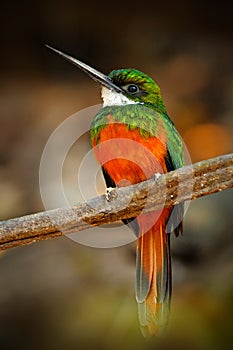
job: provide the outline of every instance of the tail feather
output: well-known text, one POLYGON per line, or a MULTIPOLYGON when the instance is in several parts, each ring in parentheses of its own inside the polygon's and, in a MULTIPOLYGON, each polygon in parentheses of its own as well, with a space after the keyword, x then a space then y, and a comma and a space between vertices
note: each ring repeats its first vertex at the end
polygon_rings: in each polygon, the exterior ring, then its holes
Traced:
POLYGON ((138 311, 139 321, 143 335, 147 337, 151 335, 160 333, 166 326, 168 322, 169 314, 171 291, 171 269, 170 246, 170 237, 166 232, 166 226, 164 220, 160 219, 149 231, 141 235, 138 240, 136 267, 136 297, 138 305, 138 311))

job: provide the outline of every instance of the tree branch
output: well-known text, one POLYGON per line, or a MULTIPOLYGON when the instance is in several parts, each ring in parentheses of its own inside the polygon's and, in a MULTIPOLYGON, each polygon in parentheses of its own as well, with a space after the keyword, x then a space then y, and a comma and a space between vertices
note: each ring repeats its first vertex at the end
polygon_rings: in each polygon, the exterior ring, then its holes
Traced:
POLYGON ((95 198, 90 200, 85 203, 79 203, 71 208, 62 208, 34 214, 8 220, 0 222, 0 250, 6 250, 6 249, 64 235, 70 233, 84 230, 93 226, 97 226, 127 218, 138 216, 141 212, 146 213, 183 202, 221 191, 225 189, 233 187, 233 154, 229 154, 190 165, 135 185, 127 187, 115 189, 110 193, 110 201, 107 201, 104 195, 95 198))

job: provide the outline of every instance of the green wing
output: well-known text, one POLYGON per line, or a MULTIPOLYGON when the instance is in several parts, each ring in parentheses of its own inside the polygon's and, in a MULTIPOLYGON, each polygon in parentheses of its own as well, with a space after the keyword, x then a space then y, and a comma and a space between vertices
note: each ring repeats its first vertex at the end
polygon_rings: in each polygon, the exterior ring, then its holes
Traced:
MULTIPOLYGON (((182 140, 179 134, 174 125, 168 116, 166 116, 166 121, 167 143, 167 157, 166 162, 168 171, 171 171, 181 167, 184 165, 184 156, 182 140)), ((184 206, 183 202, 173 207, 173 209, 166 227, 167 232, 174 232, 177 237, 179 234, 183 234, 183 226, 184 206)))
POLYGON ((173 123, 167 115, 165 116, 164 116, 166 135, 167 133, 167 147, 173 166, 173 170, 182 167, 184 164, 184 160, 183 145, 182 140, 180 136, 173 123))

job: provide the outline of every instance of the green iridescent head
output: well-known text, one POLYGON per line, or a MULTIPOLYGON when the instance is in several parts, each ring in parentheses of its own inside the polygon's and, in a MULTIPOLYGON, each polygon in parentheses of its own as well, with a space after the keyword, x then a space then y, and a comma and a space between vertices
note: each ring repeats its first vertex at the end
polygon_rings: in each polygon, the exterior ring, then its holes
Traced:
POLYGON ((113 70, 109 75, 110 80, 111 79, 114 84, 122 89, 124 94, 130 99, 134 100, 136 102, 140 102, 149 103, 153 105, 157 105, 163 103, 161 96, 159 87, 154 80, 144 73, 138 70, 134 69, 121 69, 117 70, 113 70))

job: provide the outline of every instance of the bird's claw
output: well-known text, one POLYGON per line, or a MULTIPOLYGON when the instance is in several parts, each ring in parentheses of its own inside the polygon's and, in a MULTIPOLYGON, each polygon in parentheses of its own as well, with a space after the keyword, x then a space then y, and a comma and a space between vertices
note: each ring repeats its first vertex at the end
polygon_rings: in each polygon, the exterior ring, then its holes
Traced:
POLYGON ((153 176, 153 180, 156 181, 158 180, 161 175, 160 173, 155 173, 153 176))
POLYGON ((105 192, 105 199, 108 201, 110 201, 117 197, 116 188, 108 187, 105 192))

